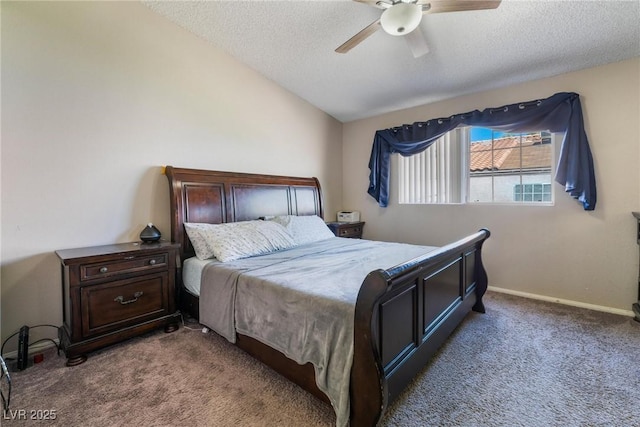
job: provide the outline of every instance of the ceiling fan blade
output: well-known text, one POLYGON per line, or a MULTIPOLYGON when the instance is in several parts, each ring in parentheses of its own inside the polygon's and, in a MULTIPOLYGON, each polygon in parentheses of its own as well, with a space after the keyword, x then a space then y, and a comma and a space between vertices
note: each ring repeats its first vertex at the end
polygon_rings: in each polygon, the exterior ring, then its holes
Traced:
POLYGON ((430 5, 430 7, 425 7, 424 13, 437 13, 474 10, 495 9, 500 5, 501 0, 433 0, 424 2, 418 1, 418 4, 430 5))
POLYGON ((340 53, 345 53, 349 51, 374 33, 380 28, 380 20, 378 19, 366 27, 358 33, 344 43, 335 50, 335 52, 340 53))
POLYGON ((405 35, 404 38, 406 39, 407 43, 413 54, 414 58, 417 58, 426 54, 429 52, 429 48, 427 44, 426 39, 423 34, 419 27, 413 31, 405 35))
POLYGON ((355 2, 362 3, 366 4, 370 6, 382 9, 386 9, 390 7, 394 4, 392 0, 354 0, 355 2))

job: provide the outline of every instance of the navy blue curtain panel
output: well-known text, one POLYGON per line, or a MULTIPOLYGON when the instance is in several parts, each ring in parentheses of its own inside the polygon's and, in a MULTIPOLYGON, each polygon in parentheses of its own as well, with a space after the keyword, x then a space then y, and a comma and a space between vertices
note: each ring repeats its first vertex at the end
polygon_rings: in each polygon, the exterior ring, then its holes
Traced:
POLYGON ((423 151, 444 134, 460 126, 471 126, 484 127, 505 132, 525 132, 545 130, 564 133, 555 175, 555 181, 565 186, 566 192, 581 202, 585 210, 594 210, 597 198, 595 176, 592 156, 584 126, 582 110, 579 95, 575 93, 562 92, 545 99, 531 101, 459 114, 446 118, 433 119, 423 122, 417 122, 393 128, 376 131, 369 163, 370 179, 368 192, 382 208, 388 206, 390 167, 390 155, 396 152, 406 157, 423 151))

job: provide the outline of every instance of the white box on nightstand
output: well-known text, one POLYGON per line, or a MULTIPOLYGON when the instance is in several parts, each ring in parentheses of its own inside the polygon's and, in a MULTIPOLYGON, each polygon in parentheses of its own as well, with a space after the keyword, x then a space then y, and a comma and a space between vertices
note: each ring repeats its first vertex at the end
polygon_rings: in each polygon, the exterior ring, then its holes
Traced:
POLYGON ((340 222, 359 222, 360 220, 360 213, 357 211, 341 211, 337 213, 337 221, 340 222))

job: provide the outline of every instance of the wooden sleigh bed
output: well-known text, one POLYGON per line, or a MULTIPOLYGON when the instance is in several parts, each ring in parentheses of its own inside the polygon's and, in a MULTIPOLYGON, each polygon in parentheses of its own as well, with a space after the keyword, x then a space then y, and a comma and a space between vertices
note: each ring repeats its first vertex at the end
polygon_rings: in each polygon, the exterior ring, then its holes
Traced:
MULTIPOLYGON (((487 287, 487 276, 482 262, 481 251, 483 243, 490 235, 489 230, 483 229, 462 239, 385 270, 381 269, 369 272, 360 288, 355 306, 353 345, 353 359, 350 376, 349 393, 351 426, 375 426, 388 406, 420 371, 470 311, 484 312, 482 297, 487 287)), ((167 167, 165 172, 170 184, 171 228, 172 241, 180 244, 180 261, 194 256, 194 250, 186 233, 184 223, 207 223, 214 224, 252 220, 271 215, 316 215, 323 218, 321 189, 317 179, 224 172, 167 167)), ((252 337, 236 334, 236 345, 322 400, 329 402, 328 397, 317 387, 313 365, 309 363, 301 365, 252 337)), ((180 308, 199 319, 199 299, 180 286, 180 308)), ((182 285, 182 271, 178 268, 177 283, 182 285)))

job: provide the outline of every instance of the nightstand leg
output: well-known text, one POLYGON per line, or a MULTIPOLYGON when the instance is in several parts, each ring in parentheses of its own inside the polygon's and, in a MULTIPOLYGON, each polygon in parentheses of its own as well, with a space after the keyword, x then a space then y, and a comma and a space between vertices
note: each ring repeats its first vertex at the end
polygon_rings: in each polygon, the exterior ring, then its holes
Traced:
POLYGON ((67 359, 66 366, 70 367, 79 365, 83 363, 87 360, 87 356, 85 355, 76 355, 78 356, 74 356, 67 359))
POLYGON ((166 333, 170 333, 175 331, 179 329, 179 325, 176 323, 170 323, 172 324, 167 324, 164 329, 165 334, 166 333))

